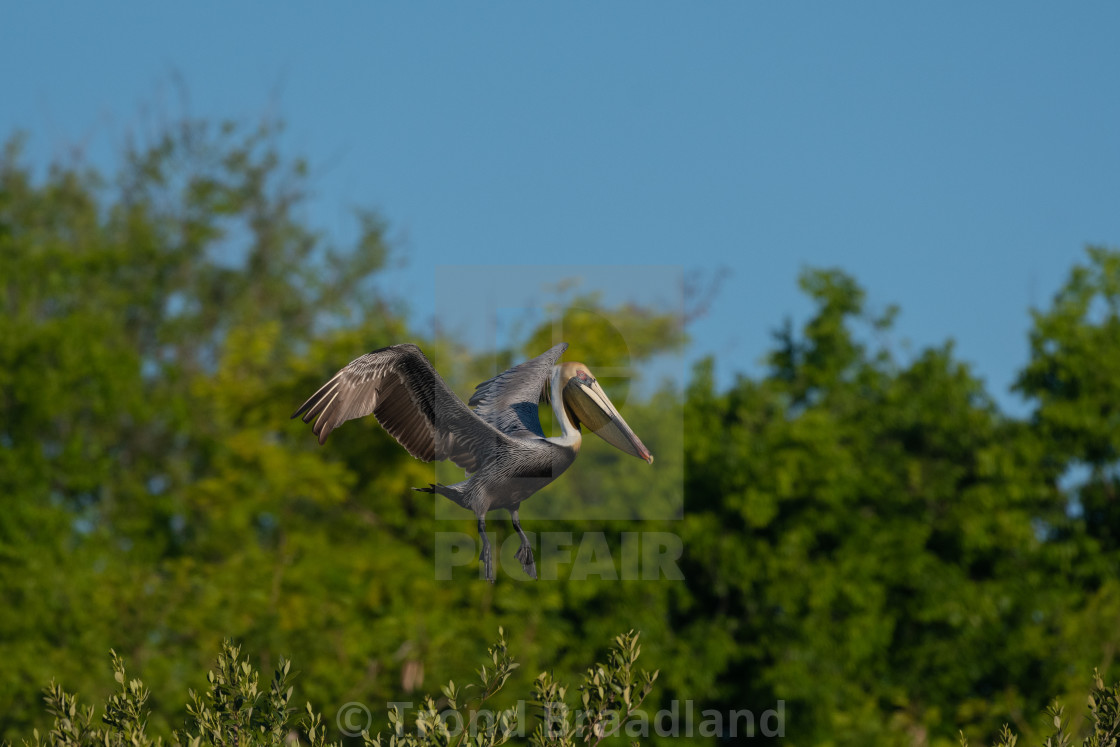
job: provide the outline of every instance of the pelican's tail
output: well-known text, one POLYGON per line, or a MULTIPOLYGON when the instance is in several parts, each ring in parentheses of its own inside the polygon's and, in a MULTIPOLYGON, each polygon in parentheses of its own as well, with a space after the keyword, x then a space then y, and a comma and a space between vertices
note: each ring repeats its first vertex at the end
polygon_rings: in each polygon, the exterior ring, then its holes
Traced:
POLYGON ((466 496, 463 487, 466 483, 465 482, 449 486, 438 483, 430 483, 429 487, 419 488, 411 488, 415 491, 443 495, 458 505, 465 506, 465 502, 466 496))

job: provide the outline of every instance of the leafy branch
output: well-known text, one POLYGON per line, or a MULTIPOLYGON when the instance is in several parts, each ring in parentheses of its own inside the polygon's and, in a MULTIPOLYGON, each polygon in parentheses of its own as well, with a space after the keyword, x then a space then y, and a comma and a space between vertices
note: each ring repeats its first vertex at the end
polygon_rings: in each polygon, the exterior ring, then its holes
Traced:
MULTIPOLYGON (((1120 683, 1106 687, 1099 671, 1094 670, 1094 687, 1088 698, 1089 720, 1092 725, 1092 732, 1081 741, 1081 747, 1117 747, 1120 730, 1120 683)), ((1064 706, 1056 701, 1046 709, 1045 714, 1054 729, 1042 744, 1043 747, 1071 747, 1074 743, 1064 706)), ((1004 724, 997 741, 992 747, 1016 747, 1019 738, 1010 729, 1008 725, 1004 724)), ((961 732, 959 740, 961 747, 968 747, 967 740, 961 732)))
MULTIPOLYGON (((291 663, 282 657, 267 688, 260 686, 259 674, 241 654, 240 647, 226 640, 206 678, 208 685, 201 693, 190 689, 184 728, 172 733, 170 747, 290 747, 295 739, 315 747, 341 747, 341 741, 329 742, 321 715, 308 702, 302 715, 293 719, 291 663)), ((483 707, 503 688, 519 665, 511 656, 501 627, 497 642, 488 648, 488 658, 477 671, 478 682, 459 687, 452 681, 442 688, 442 699, 426 696, 409 724, 401 709, 391 709, 388 714, 391 733, 385 737, 361 731, 363 747, 497 747, 525 734, 524 698, 517 707, 491 711, 483 707)), ((589 669, 580 686, 582 709, 575 725, 567 724, 566 687, 554 681, 549 673, 540 675, 534 685, 535 702, 541 707, 544 722, 528 740, 535 746, 570 747, 578 738, 594 745, 623 726, 651 690, 658 673, 634 672, 640 650, 635 632, 618 636, 605 662, 589 669), (562 716, 559 728, 553 717, 562 716)), ((147 734, 149 691, 139 679, 128 680, 122 659, 112 651, 112 665, 119 690, 109 697, 97 726, 94 706, 80 707, 77 697, 53 683, 44 690, 48 712, 54 717, 54 726, 45 737, 36 730, 22 747, 163 747, 163 739, 147 734)))
POLYGON ((617 637, 605 663, 588 669, 579 688, 582 709, 573 713, 566 701, 567 688, 555 681, 550 673, 540 674, 534 684, 535 699, 541 708, 541 722, 529 742, 536 747, 573 747, 578 740, 596 745, 604 738, 620 733, 651 691, 660 671, 635 673, 634 666, 640 654, 639 633, 631 631, 617 637))

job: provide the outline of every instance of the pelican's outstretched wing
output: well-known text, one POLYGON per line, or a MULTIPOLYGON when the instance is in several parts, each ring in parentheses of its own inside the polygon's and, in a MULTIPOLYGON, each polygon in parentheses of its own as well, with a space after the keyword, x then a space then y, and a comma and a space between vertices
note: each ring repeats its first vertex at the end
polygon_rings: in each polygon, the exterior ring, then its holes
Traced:
POLYGON ((542 399, 542 393, 547 386, 551 369, 568 347, 567 343, 560 343, 537 357, 513 367, 493 378, 478 385, 468 404, 476 408, 474 412, 480 418, 511 437, 531 435, 544 438, 538 414, 539 403, 542 399))
POLYGON ((307 422, 318 416, 313 431, 322 445, 332 430, 348 420, 374 414, 380 424, 413 456, 424 461, 448 459, 469 472, 476 472, 488 451, 501 446, 506 436, 481 419, 449 388, 420 349, 415 344, 401 344, 380 349, 359 357, 342 369, 305 402, 292 416, 307 422))

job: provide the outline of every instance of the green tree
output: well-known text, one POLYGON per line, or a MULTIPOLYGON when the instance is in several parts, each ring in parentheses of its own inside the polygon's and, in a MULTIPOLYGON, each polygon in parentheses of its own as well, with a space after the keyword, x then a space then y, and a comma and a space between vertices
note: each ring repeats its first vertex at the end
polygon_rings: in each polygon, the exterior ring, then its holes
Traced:
POLYGON ((225 637, 238 637, 271 668, 282 651, 299 656, 302 694, 323 706, 327 725, 345 702, 387 703, 465 670, 499 624, 516 634, 524 666, 510 679, 546 669, 567 680, 585 671, 585 642, 641 625, 646 654, 663 672, 651 711, 685 701, 724 712, 786 705, 788 741, 825 744, 951 744, 960 726, 973 741, 992 740, 1006 721, 1030 739, 1043 733, 1034 717, 1052 695, 1084 696, 1083 673, 1095 667, 1116 680, 1120 591, 1117 534, 1120 253, 1093 248, 1048 309, 1035 312, 1031 356, 1017 387, 1037 405, 1027 420, 1001 414, 981 382, 948 343, 902 358, 887 345, 896 309, 871 315, 861 285, 840 270, 806 270, 800 283, 817 308, 805 325, 778 329, 766 374, 717 389, 711 360, 696 367, 686 388, 654 381, 635 388, 631 375, 687 342, 682 322, 663 309, 608 305, 591 293, 562 292, 550 314, 573 345, 568 357, 589 363, 658 460, 651 467, 590 438, 574 468, 523 508, 529 530, 572 537, 557 580, 530 583, 505 574, 493 588, 465 566, 450 583, 434 575, 439 534, 475 530, 409 489, 433 480, 434 468, 411 459, 371 418, 350 423, 322 449, 290 413, 329 373, 371 348, 412 339, 430 352, 463 397, 495 369, 551 346, 554 324, 531 329, 507 350, 487 356, 410 331, 404 307, 381 290, 377 279, 388 253, 380 217, 358 211, 359 239, 342 247, 303 221, 307 170, 279 150, 274 130, 186 122, 127 154, 118 174, 101 175, 77 165, 36 169, 11 141, 0 159, 0 586, 0 737, 25 733, 36 721, 39 688, 53 678, 92 696, 107 695, 88 665, 112 647, 144 673, 154 711, 148 733, 170 737, 169 708, 225 637), (679 538, 684 579, 630 582, 622 548, 634 533, 679 538))
POLYGON ((359 216, 362 232, 356 246, 337 251, 297 219, 305 171, 300 162, 282 162, 268 127, 245 134, 235 127, 186 122, 148 147, 129 150, 127 164, 112 183, 88 169, 55 165, 39 180, 21 159, 18 139, 9 143, 0 162, 0 482, 7 506, 0 519, 0 583, 9 601, 0 614, 0 653, 8 663, 0 680, 0 722, 21 725, 35 699, 30 683, 48 674, 86 683, 80 658, 113 644, 141 662, 154 659, 157 683, 173 680, 190 660, 157 657, 169 646, 211 647, 230 629, 274 630, 282 611, 284 573, 300 550, 287 545, 282 523, 338 510, 349 481, 313 456, 285 446, 279 415, 294 398, 296 365, 319 337, 326 348, 359 331, 349 316, 360 313, 362 337, 373 342, 398 336, 404 324, 386 305, 362 291, 386 257, 381 225, 370 215, 359 216), (272 614, 257 619, 263 601, 272 614))
POLYGON ((1085 514, 1087 531, 1111 553, 1120 550, 1120 539, 1115 530, 1120 524, 1117 496, 1120 485, 1120 374, 1120 260, 1120 253, 1093 246, 1088 249, 1089 264, 1076 266, 1048 310, 1033 310, 1034 327, 1031 333, 1031 360, 1020 375, 1016 388, 1036 403, 1033 421, 1038 437, 1047 443, 1047 463, 1057 476, 1078 464, 1088 467, 1088 480, 1077 488, 1075 511, 1085 514))
MULTIPOLYGON (((1029 430, 1041 462, 1054 480, 1063 479, 1068 518, 1045 525, 1070 596, 1059 643, 1066 656, 1088 666, 1113 671, 1120 641, 1120 545, 1120 413, 1120 251, 1089 246, 1086 263, 1076 265, 1048 308, 1032 311, 1031 356, 1015 387, 1035 404, 1029 430)), ((1085 693, 1083 684, 1067 673, 1062 682, 1065 690, 1079 696, 1085 693)))
POLYGON ((800 281, 818 307, 798 335, 788 325, 778 333, 770 374, 758 382, 743 378, 726 393, 714 389, 710 363, 698 367, 687 396, 686 573, 695 609, 719 610, 718 616, 685 615, 681 622, 689 639, 713 641, 707 662, 717 674, 717 698, 728 707, 786 699, 796 734, 824 743, 907 743, 954 736, 956 723, 992 729, 1048 698, 1048 685, 1066 665, 1047 645, 1060 627, 1061 599, 1036 523, 1062 520, 1063 499, 1038 464, 1034 441, 1023 438, 1025 426, 1001 416, 967 366, 953 359, 951 346, 923 351, 908 363, 898 362, 887 347, 867 348, 854 326, 863 321, 871 340, 888 330, 895 310, 876 316, 864 312, 864 291, 841 271, 807 271, 800 281))
MULTIPOLYGON (((274 130, 186 122, 146 146, 131 148, 119 173, 108 178, 78 166, 56 165, 38 179, 13 140, 0 163, 0 477, 6 504, 0 515, 0 586, 9 602, 0 612, 0 737, 31 725, 41 684, 53 678, 95 694, 99 685, 85 662, 113 647, 144 671, 154 706, 167 702, 226 636, 237 636, 270 661, 282 651, 301 652, 307 696, 332 710, 353 699, 382 703, 421 688, 425 678, 461 671, 499 623, 518 628, 530 642, 524 658, 533 666, 577 673, 584 626, 569 614, 599 581, 504 585, 500 592, 467 582, 438 582, 434 575, 434 536, 447 531, 474 532, 470 522, 437 521, 432 507, 408 488, 432 480, 432 467, 414 461, 371 419, 355 422, 323 449, 289 413, 336 367, 371 348, 411 339, 440 356, 440 346, 409 333, 400 305, 380 292, 375 278, 387 255, 382 222, 371 212, 358 212, 359 239, 341 248, 302 221, 307 170, 278 151, 274 130)), ((151 729, 166 736, 171 726, 157 706, 151 729)), ((616 483, 613 498, 633 488, 616 483)))

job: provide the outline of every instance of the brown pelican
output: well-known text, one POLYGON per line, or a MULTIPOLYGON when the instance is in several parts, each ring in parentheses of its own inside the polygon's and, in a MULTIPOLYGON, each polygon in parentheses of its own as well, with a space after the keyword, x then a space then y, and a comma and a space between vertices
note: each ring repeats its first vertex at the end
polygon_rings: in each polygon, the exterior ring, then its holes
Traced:
POLYGON ((516 555, 529 577, 537 578, 531 545, 520 525, 519 504, 560 476, 574 461, 582 444, 581 424, 618 449, 652 463, 653 456, 625 422, 585 364, 574 362, 556 363, 568 345, 563 343, 478 385, 467 405, 453 393, 417 345, 401 344, 379 349, 355 359, 330 379, 292 415, 308 422, 319 416, 312 429, 322 446, 331 431, 347 420, 374 414, 380 424, 413 456, 423 461, 449 460, 466 471, 469 479, 452 485, 434 484, 414 490, 442 495, 476 514, 482 545, 480 560, 487 580, 494 581, 492 553, 485 531, 485 516, 490 509, 507 508, 522 543, 516 555), (539 402, 549 401, 562 434, 546 439, 538 415, 539 402))

